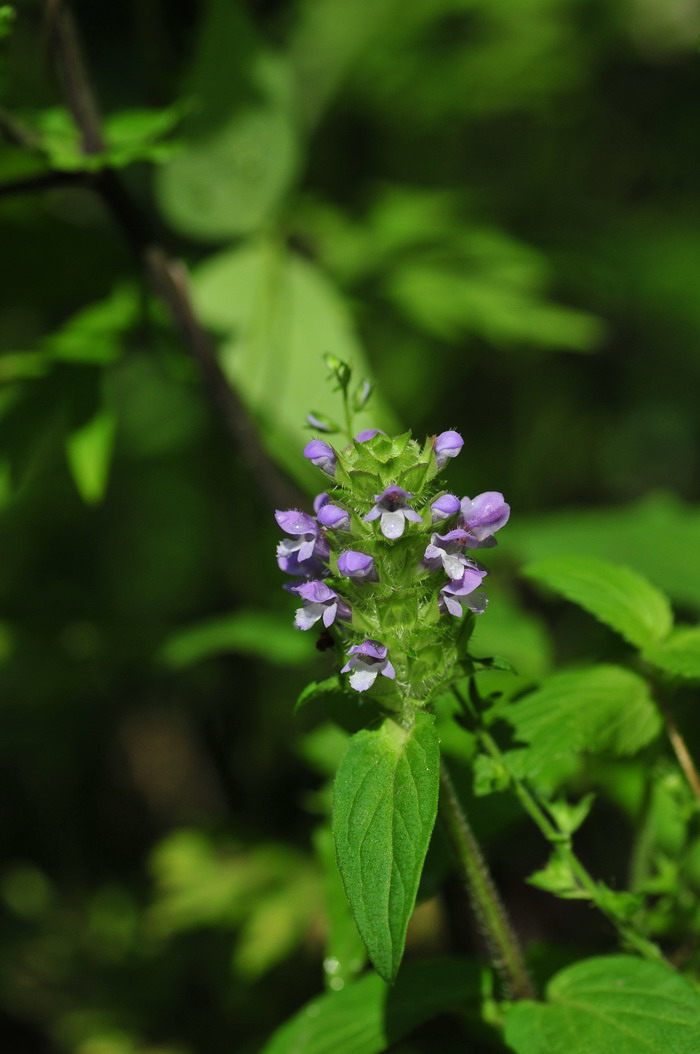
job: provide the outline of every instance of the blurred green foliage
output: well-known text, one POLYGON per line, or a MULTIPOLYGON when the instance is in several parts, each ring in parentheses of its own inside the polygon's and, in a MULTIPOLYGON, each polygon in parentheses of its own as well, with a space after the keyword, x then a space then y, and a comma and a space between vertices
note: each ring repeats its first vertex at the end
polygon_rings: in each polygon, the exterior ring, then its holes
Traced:
MULTIPOLYGON (((292 706, 306 680, 328 677, 334 662, 295 634, 275 563, 274 494, 231 443, 192 359, 90 180, 115 168, 164 245, 186 258, 200 318, 216 340, 224 375, 244 401, 264 448, 311 496, 314 478, 299 456, 310 408, 338 416, 321 356, 334 353, 377 381, 378 400, 357 427, 411 427, 418 438, 453 426, 467 442, 449 477, 459 495, 500 488, 514 509, 491 565, 491 607, 475 630, 475 653, 503 655, 517 671, 483 673, 484 691, 512 694, 544 681, 530 712, 561 665, 592 655, 605 671, 630 657, 627 645, 585 613, 536 590, 517 570, 522 562, 575 553, 626 564, 669 594, 682 623, 696 623, 700 606, 698 405, 700 344, 697 106, 699 16, 690 4, 667 0, 192 0, 73 5, 101 112, 106 149, 87 158, 51 63, 46 27, 53 5, 26 0, 0 7, 0 219, 4 260, 0 317, 0 671, 5 724, 0 1029, 12 1054, 187 1054, 258 1050, 278 1026, 325 982, 352 980, 363 959, 350 919, 343 915, 326 845, 327 784, 346 738, 313 700, 295 718, 292 706)), ((700 843, 685 792, 660 765, 635 866, 636 888, 658 890, 658 930, 695 926, 700 843), (679 881, 684 891, 677 917, 663 915, 663 899, 679 881)), ((641 819, 637 761, 580 763, 572 778, 599 791, 619 843, 641 819)), ((523 877, 534 869, 517 814, 495 797, 478 808, 475 823, 498 868, 520 846, 523 877)), ((607 934, 589 931, 588 916, 556 914, 534 934, 555 967, 557 937, 577 952, 607 950, 607 934)), ((438 913, 409 930, 409 951, 449 951, 462 940, 438 913)), ((697 631, 679 629, 653 662, 692 662, 697 631)), ((678 689, 676 707, 692 750, 700 749, 692 689, 678 689)), ((448 1025, 400 1050, 451 1050, 460 1026, 448 1025)), ((586 857, 613 873, 621 861, 583 829, 586 857)), ((517 916, 529 916, 534 893, 502 871, 517 916)), ((444 849, 429 858, 426 905, 445 874, 444 849)), ((445 720, 444 749, 467 761, 469 740, 454 743, 445 720)), ((357 715, 336 710, 330 716, 351 732, 357 715)))

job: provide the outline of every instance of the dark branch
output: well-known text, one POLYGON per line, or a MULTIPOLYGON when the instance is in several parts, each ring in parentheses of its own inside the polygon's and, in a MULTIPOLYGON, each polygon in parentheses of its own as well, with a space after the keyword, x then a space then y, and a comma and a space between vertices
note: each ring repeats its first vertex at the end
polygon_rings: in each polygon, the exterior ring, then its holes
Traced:
MULTIPOLYGON (((129 193, 116 171, 105 167, 87 181, 99 194, 159 296, 190 355, 198 364, 208 397, 228 433, 240 449, 257 482, 277 507, 298 505, 301 499, 297 490, 271 461, 260 444, 255 427, 240 398, 228 382, 219 364, 212 341, 199 321, 193 306, 186 269, 183 263, 172 258, 157 242, 150 221, 129 193)), ((99 111, 87 71, 72 15, 65 0, 58 8, 47 8, 51 46, 63 88, 66 103, 81 134, 84 154, 102 153, 106 146, 100 125, 99 111)))

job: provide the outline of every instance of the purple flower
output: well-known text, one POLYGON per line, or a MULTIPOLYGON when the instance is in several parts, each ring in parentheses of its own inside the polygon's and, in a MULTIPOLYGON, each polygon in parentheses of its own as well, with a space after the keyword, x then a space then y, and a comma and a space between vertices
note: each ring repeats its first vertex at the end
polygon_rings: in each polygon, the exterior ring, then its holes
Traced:
POLYGON ((445 571, 452 580, 460 579, 465 568, 472 564, 464 554, 465 543, 468 537, 465 531, 457 529, 442 535, 435 533, 431 536, 430 544, 426 548, 423 559, 424 564, 430 571, 435 570, 442 564, 445 571))
POLYGON ((322 507, 327 504, 330 500, 329 494, 325 492, 322 492, 315 497, 313 504, 314 510, 317 515, 322 507))
POLYGON ((457 456, 460 452, 464 442, 461 436, 456 431, 446 431, 436 437, 434 448, 438 469, 442 468, 446 463, 448 459, 457 456))
POLYGON ((361 644, 352 646, 348 651, 349 659, 340 672, 344 673, 352 671, 350 678, 350 684, 357 692, 363 692, 371 687, 379 673, 391 679, 395 679, 395 669, 387 657, 387 647, 375 640, 368 639, 361 644))
POLYGON ((317 622, 322 619, 324 627, 328 628, 337 617, 346 620, 350 620, 351 614, 349 606, 331 589, 323 581, 315 580, 292 587, 290 591, 295 592, 301 596, 305 604, 295 612, 295 625, 302 630, 310 629, 317 622))
POLYGON ((380 495, 375 495, 375 504, 372 510, 364 517, 364 521, 371 521, 381 517, 380 522, 380 528, 383 535, 391 540, 401 537, 404 532, 405 520, 420 523, 422 522, 420 515, 414 510, 407 506, 407 500, 413 496, 410 492, 405 491, 397 485, 391 485, 380 495))
POLYGON ((366 429, 363 430, 355 436, 355 441, 362 443, 366 442, 380 434, 385 435, 386 433, 378 429, 366 429))
POLYGON ((378 576, 374 566, 374 561, 371 556, 355 551, 350 550, 341 554, 338 560, 338 569, 341 574, 356 581, 374 582, 378 581, 378 576))
POLYGON ((490 547, 496 544, 493 534, 508 522, 511 507, 504 501, 503 495, 499 492, 485 492, 472 499, 465 497, 461 503, 461 523, 468 535, 468 548, 490 547))
POLYGON ((322 506, 318 513, 318 520, 323 526, 341 530, 345 530, 349 529, 350 523, 350 515, 348 511, 338 506, 328 503, 322 506))
POLYGON ((446 519, 452 516, 460 510, 460 503, 458 498, 450 494, 443 494, 431 503, 431 519, 432 523, 436 523, 446 519))
POLYGON ((487 605, 487 597, 481 592, 474 592, 481 583, 487 572, 474 566, 465 567, 462 577, 456 581, 451 581, 440 590, 439 605, 441 611, 446 611, 456 617, 461 617, 463 613, 462 604, 475 613, 483 613, 487 605))
POLYGON ((313 518, 302 512, 295 510, 280 511, 276 510, 275 517, 278 525, 286 532, 294 537, 284 539, 278 544, 277 551, 278 566, 287 573, 294 575, 318 575, 321 569, 319 562, 327 559, 330 551, 327 540, 323 537, 317 524, 313 518))
POLYGON ((315 465, 331 476, 335 476, 335 466, 337 461, 337 457, 336 453, 330 445, 321 440, 316 439, 311 441, 304 447, 303 456, 309 460, 315 465))

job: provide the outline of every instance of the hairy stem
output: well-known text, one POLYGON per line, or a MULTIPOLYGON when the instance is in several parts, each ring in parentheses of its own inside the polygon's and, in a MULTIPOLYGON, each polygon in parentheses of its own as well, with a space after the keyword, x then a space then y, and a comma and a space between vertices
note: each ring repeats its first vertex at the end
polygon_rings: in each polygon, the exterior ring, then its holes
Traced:
POLYGON ((521 949, 502 902, 493 882, 479 845, 472 831, 445 764, 441 762, 439 816, 459 864, 472 906, 488 948, 492 964, 499 974, 508 995, 511 999, 534 998, 534 990, 526 969, 521 949))

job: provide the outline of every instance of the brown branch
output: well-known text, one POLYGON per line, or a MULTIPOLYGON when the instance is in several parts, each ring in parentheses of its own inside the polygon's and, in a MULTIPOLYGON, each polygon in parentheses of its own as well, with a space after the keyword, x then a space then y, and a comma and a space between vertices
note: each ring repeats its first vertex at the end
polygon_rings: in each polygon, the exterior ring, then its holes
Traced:
MULTIPOLYGON (((272 462, 260 444, 255 427, 238 394, 229 383, 219 364, 212 341, 197 317, 193 304, 185 265, 169 255, 156 239, 150 222, 113 169, 103 168, 87 181, 99 194, 128 243, 164 305, 190 356, 197 362, 209 400, 229 435, 237 444, 256 480, 273 504, 279 507, 299 506, 302 499, 296 488, 272 462)), ((50 45, 62 85, 66 104, 81 134, 83 151, 86 155, 103 152, 106 146, 100 125, 99 110, 88 75, 74 21, 67 0, 58 6, 47 4, 47 17, 50 45)))

